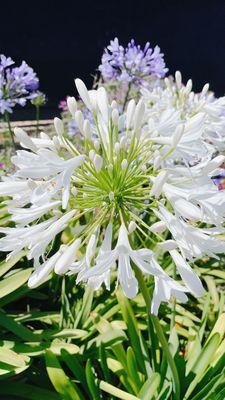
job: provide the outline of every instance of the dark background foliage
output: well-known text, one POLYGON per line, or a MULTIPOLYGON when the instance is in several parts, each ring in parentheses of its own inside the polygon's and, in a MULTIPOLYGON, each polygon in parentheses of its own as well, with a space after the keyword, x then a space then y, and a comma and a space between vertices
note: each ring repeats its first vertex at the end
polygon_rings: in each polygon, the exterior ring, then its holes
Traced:
POLYGON ((181 70, 185 80, 192 77, 195 89, 199 91, 206 82, 210 82, 212 90, 218 95, 223 95, 225 91, 224 82, 225 50, 225 2, 217 0, 206 1, 196 0, 163 0, 109 1, 105 0, 95 1, 79 0, 62 2, 46 0, 47 1, 5 1, 1 3, 0 44, 0 51, 19 62, 24 59, 37 71, 41 84, 41 88, 47 95, 49 100, 45 112, 46 116, 56 111, 58 102, 68 94, 74 94, 73 78, 79 76, 91 87, 92 77, 98 67, 103 49, 116 35, 123 45, 133 38, 142 45, 148 40, 154 46, 158 43, 165 55, 166 64, 169 68, 170 73, 174 73, 177 69, 181 70))

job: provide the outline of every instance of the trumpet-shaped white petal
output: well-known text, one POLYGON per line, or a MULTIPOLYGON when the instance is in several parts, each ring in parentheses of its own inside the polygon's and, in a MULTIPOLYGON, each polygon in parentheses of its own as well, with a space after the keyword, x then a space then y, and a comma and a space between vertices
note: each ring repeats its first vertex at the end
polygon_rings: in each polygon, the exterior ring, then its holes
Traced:
POLYGON ((113 109, 112 114, 112 121, 115 126, 119 125, 118 124, 119 118, 119 113, 117 109, 113 109))
POLYGON ((155 277, 155 286, 152 301, 151 310, 152 314, 156 315, 158 314, 158 310, 161 303, 162 302, 169 302, 171 301, 173 297, 178 299, 179 301, 183 302, 187 302, 188 298, 185 293, 187 290, 169 277, 155 277))
POLYGON ((154 210, 155 214, 163 221, 165 222, 168 228, 181 251, 182 255, 186 258, 190 260, 194 258, 200 258, 205 255, 209 255, 211 257, 216 257, 216 253, 223 253, 225 250, 225 242, 215 235, 212 235, 211 229, 201 229, 187 223, 181 219, 177 218, 167 210, 165 207, 161 206, 160 211, 154 210))
POLYGON ((55 117, 54 120, 54 126, 56 131, 59 136, 63 134, 64 132, 64 125, 62 120, 57 117, 55 117))
POLYGON ((83 128, 84 120, 83 113, 79 110, 78 109, 75 113, 75 120, 78 127, 81 133, 83 133, 83 128))
POLYGON ((70 114, 71 112, 72 117, 74 117, 77 110, 77 103, 75 98, 73 97, 67 97, 67 104, 70 114))
POLYGON ((142 99, 140 99, 135 109, 133 122, 134 126, 133 127, 134 131, 138 131, 141 126, 143 119, 145 111, 145 107, 144 103, 142 99))
POLYGON ((13 208, 9 207, 9 211, 12 215, 11 219, 18 224, 27 225, 32 222, 41 217, 47 212, 51 210, 53 210, 58 207, 61 202, 59 201, 54 201, 56 202, 51 202, 44 205, 38 206, 34 206, 34 205, 28 208, 13 208))
POLYGON ((95 154, 93 162, 95 167, 96 172, 100 172, 101 168, 102 170, 103 162, 103 158, 97 154, 95 154))
POLYGON ((128 232, 131 234, 132 233, 136 230, 137 226, 136 222, 135 221, 131 221, 129 224, 128 228, 128 232))
POLYGON ((184 131, 184 125, 179 125, 176 129, 172 138, 172 145, 174 148, 177 147, 177 146, 181 139, 183 135, 184 131))
POLYGON ((134 99, 130 100, 127 107, 126 118, 126 129, 129 130, 131 128, 133 119, 134 118, 134 114, 136 105, 134 100, 132 100, 134 99))
POLYGON ((86 105, 89 110, 92 110, 92 106, 88 90, 87 90, 86 86, 82 80, 78 78, 76 79, 75 80, 75 84, 78 92, 85 105, 86 105))
POLYGON ((204 168, 203 171, 203 173, 208 174, 213 171, 221 165, 225 160, 225 156, 221 155, 218 156, 214 158, 210 161, 208 163, 204 168))
POLYGON ((204 293, 204 289, 202 284, 201 281, 198 276, 185 260, 177 251, 178 250, 171 250, 170 253, 176 266, 181 277, 186 286, 194 295, 198 297, 203 295, 204 293))
POLYGON ((27 134, 23 129, 19 128, 15 128, 14 131, 14 133, 16 137, 20 143, 22 147, 32 150, 34 152, 36 152, 38 149, 36 145, 35 145, 33 141, 27 134))
POLYGON ((165 222, 163 221, 159 221, 155 223, 150 226, 149 229, 154 233, 160 233, 164 232, 167 228, 167 226, 165 222))
POLYGON ((77 257, 77 252, 79 248, 81 243, 81 239, 76 239, 71 245, 67 246, 64 250, 62 254, 57 261, 54 269, 57 274, 63 274, 68 271, 71 265, 75 260, 77 257))
POLYGON ((50 258, 44 263, 39 265, 34 271, 31 275, 28 280, 28 287, 33 289, 37 287, 43 283, 48 279, 50 274, 53 270, 56 263, 61 254, 60 252, 57 252, 50 258))
POLYGON ((103 87, 99 87, 97 91, 97 101, 98 107, 102 116, 103 119, 106 124, 108 125, 109 121, 109 107, 107 95, 106 91, 103 87))
POLYGON ((83 132, 86 138, 90 140, 91 134, 91 125, 89 120, 85 119, 83 125, 83 132))
POLYGON ((166 182, 168 175, 168 171, 162 170, 157 176, 154 181, 153 185, 150 192, 150 195, 155 197, 158 198, 162 192, 164 183, 166 182))
MULTIPOLYGON (((111 250, 111 230, 107 240, 107 250, 103 251, 96 261, 95 267, 90 268, 85 272, 79 274, 79 281, 82 280, 87 281, 91 278, 94 278, 102 276, 110 271, 114 266, 116 261, 118 262, 118 279, 126 296, 130 298, 134 297, 137 293, 138 289, 138 283, 131 265, 131 260, 143 273, 152 275, 155 277, 160 277, 163 279, 168 279, 171 283, 173 280, 167 276, 154 258, 153 252, 147 249, 133 250, 130 245, 127 231, 123 223, 120 228, 117 244, 114 250, 111 250)), ((182 292, 187 290, 174 282, 174 286, 180 289, 182 292)))

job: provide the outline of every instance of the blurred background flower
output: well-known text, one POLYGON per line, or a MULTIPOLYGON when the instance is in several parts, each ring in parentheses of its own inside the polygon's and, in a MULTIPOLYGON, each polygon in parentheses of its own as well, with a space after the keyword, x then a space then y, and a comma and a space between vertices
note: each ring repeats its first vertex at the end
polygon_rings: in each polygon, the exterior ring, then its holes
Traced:
POLYGON ((27 100, 34 99, 37 95, 37 90, 39 86, 39 80, 36 74, 32 68, 23 60, 19 67, 13 67, 14 62, 11 58, 6 56, 2 54, 0 57, 0 113, 3 114, 6 112, 12 113, 14 107, 18 104, 25 107, 27 100))
POLYGON ((99 66, 99 70, 104 80, 108 81, 114 79, 121 82, 128 83, 130 82, 136 84, 148 85, 157 79, 163 78, 168 70, 165 65, 163 53, 160 52, 159 46, 151 47, 149 42, 147 42, 142 50, 141 46, 136 44, 134 39, 131 40, 125 48, 120 44, 118 38, 113 39, 115 40, 111 40, 109 45, 105 49, 99 66))

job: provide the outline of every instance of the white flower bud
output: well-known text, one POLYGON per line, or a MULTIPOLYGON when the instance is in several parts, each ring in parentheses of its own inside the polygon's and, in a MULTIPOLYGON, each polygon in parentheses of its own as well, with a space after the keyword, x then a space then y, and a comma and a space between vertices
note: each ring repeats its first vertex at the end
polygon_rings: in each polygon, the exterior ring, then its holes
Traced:
POLYGON ((89 157, 92 162, 94 158, 96 153, 95 152, 92 148, 89 152, 89 157))
POLYGON ((100 172, 101 169, 103 165, 103 158, 97 154, 95 154, 94 159, 93 161, 96 172, 100 172))
POLYGON ((77 110, 77 103, 75 98, 73 97, 67 97, 67 106, 72 116, 74 117, 75 113, 77 110))
POLYGON ((166 251, 170 251, 176 249, 178 246, 176 242, 176 241, 170 239, 160 243, 158 243, 161 248, 166 251))
POLYGON ((124 135, 120 140, 120 148, 122 149, 126 147, 126 139, 124 135))
POLYGON ((115 155, 116 154, 117 154, 120 148, 120 143, 118 142, 116 142, 114 146, 115 155))
POLYGON ((95 90, 89 90, 88 92, 92 108, 92 110, 95 114, 97 110, 97 91, 95 90))
POLYGON ((64 132, 64 127, 63 123, 61 119, 57 117, 54 118, 54 123, 55 131, 56 131, 58 135, 62 135, 64 132))
POLYGON ((76 260, 77 256, 77 251, 80 246, 81 242, 81 239, 76 239, 71 245, 67 246, 65 250, 61 256, 60 256, 55 265, 55 272, 58 274, 63 274, 67 272, 72 263, 76 260))
POLYGON ((178 89, 180 89, 182 85, 182 76, 180 72, 181 71, 176 71, 175 74, 175 78, 176 84, 178 89))
POLYGON ((91 125, 89 120, 87 119, 85 119, 83 125, 83 130, 84 134, 87 139, 90 139, 91 133, 91 125))
POLYGON ((143 118, 144 116, 145 110, 145 106, 142 99, 140 99, 135 109, 134 116, 134 131, 136 131, 141 127, 143 118))
POLYGON ((131 128, 134 115, 135 110, 135 106, 136 106, 135 102, 132 98, 132 100, 130 100, 127 107, 126 116, 126 129, 129 130, 131 128))
POLYGON ((98 107, 105 123, 108 124, 109 122, 109 107, 107 95, 106 91, 104 87, 99 87, 97 91, 97 101, 98 107))
POLYGON ((119 125, 118 124, 119 118, 119 113, 117 109, 113 109, 112 112, 112 121, 115 126, 119 125))
POLYGON ((52 140, 53 140, 54 145, 57 150, 59 150, 61 146, 59 139, 57 136, 53 136, 52 140))
POLYGON ((208 92, 209 88, 209 83, 206 83, 203 87, 201 94, 201 96, 203 96, 208 92))
POLYGON ((186 90, 186 94, 187 93, 191 92, 193 84, 192 81, 192 79, 189 79, 186 85, 185 92, 186 90))
POLYGON ((177 126, 175 130, 174 135, 172 137, 172 147, 176 148, 180 141, 183 135, 184 131, 184 124, 177 126))
POLYGON ((81 133, 83 133, 83 126, 84 120, 83 113, 79 110, 78 109, 75 113, 75 120, 78 127, 81 133))
POLYGON ((128 229, 128 231, 130 234, 134 232, 137 227, 137 224, 133 221, 132 220, 129 224, 128 229))
POLYGON ((150 231, 154 233, 160 233, 164 232, 167 228, 166 223, 163 221, 159 221, 150 226, 150 231))
POLYGON ((162 191, 164 183, 166 182, 168 174, 168 172, 164 170, 162 170, 155 179, 155 180, 152 187, 150 192, 150 196, 155 196, 157 198, 159 197, 162 191))
POLYGON ((184 199, 180 198, 179 197, 176 201, 175 199, 174 206, 175 210, 182 216, 192 221, 200 221, 202 218, 202 212, 200 208, 188 201, 184 199))
POLYGON ((109 198, 111 202, 114 198, 114 192, 110 192, 109 194, 109 198))
POLYGON ((170 86, 170 80, 166 77, 164 80, 165 86, 168 88, 170 88, 171 84, 170 86))
POLYGON ((77 189, 74 185, 74 187, 72 187, 71 192, 75 197, 77 194, 77 189))
POLYGON ((82 80, 80 79, 75 79, 75 84, 78 92, 82 100, 85 104, 89 110, 92 110, 92 107, 89 95, 89 93, 86 86, 82 80))
POLYGON ((94 142, 94 146, 97 152, 98 150, 99 152, 100 146, 100 140, 99 139, 95 139, 94 142))
POLYGON ((116 101, 114 99, 111 104, 111 109, 117 109, 118 106, 116 101))
POLYGON ((22 147, 28 148, 29 149, 35 152, 39 149, 37 147, 32 140, 28 135, 22 128, 17 128, 17 126, 14 130, 14 133, 17 138, 19 141, 22 147))
POLYGON ((121 165, 121 167, 123 170, 127 168, 127 163, 128 165, 127 159, 123 159, 121 165))
POLYGON ((159 168, 161 165, 162 161, 162 157, 159 155, 156 157, 155 158, 153 164, 153 169, 155 170, 159 169, 159 168))
POLYGON ((113 164, 110 163, 108 166, 108 170, 111 171, 113 170, 113 164))
POLYGON ((41 131, 40 134, 41 139, 48 140, 50 140, 49 134, 48 136, 45 132, 41 131))

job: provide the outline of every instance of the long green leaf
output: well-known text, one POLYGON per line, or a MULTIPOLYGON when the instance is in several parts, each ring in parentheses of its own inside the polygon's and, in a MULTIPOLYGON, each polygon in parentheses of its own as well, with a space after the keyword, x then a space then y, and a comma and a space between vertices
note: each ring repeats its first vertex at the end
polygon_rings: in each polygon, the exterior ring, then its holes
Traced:
POLYGON ((142 372, 146 374, 145 362, 144 364, 145 356, 143 353, 140 340, 140 336, 141 336, 133 310, 128 300, 123 294, 121 290, 117 290, 117 297, 120 305, 123 318, 127 326, 129 336, 131 343, 131 345, 135 353, 135 355, 142 372))
POLYGON ((83 399, 83 398, 75 386, 70 380, 64 372, 56 356, 49 350, 47 350, 45 356, 47 372, 52 384, 57 392, 61 394, 64 400, 79 400, 83 399))
POLYGON ((138 394, 141 400, 150 400, 155 398, 157 394, 157 391, 159 387, 160 383, 160 375, 157 373, 153 373, 151 377, 150 376, 146 382, 145 382, 140 391, 138 394))
POLYGON ((119 389, 108 383, 107 382, 101 381, 100 384, 100 389, 106 392, 107 393, 112 395, 121 400, 140 400, 140 398, 130 394, 120 389, 119 389))
MULTIPOLYGON (((61 400, 61 396, 58 394, 52 391, 28 384, 16 382, 10 382, 4 381, 6 382, 1 382, 0 387, 0 394, 5 396, 6 395, 18 397, 22 399, 23 400, 27 399, 28 400, 61 400)), ((3 400, 5 398, 1 397, 2 399, 3 400)))
POLYGON ((38 341, 38 335, 36 335, 29 329, 25 327, 21 324, 13 319, 12 317, 1 311, 0 312, 0 326, 1 326, 13 333, 17 336, 26 341, 38 341))
POLYGON ((1 346, 0 349, 0 362, 4 363, 17 367, 24 367, 26 363, 25 362, 24 357, 21 356, 15 352, 7 348, 8 347, 1 346))
POLYGON ((15 256, 10 258, 8 261, 4 261, 0 263, 0 277, 10 270, 21 258, 25 256, 27 252, 26 251, 22 251, 15 255, 15 256))
POLYGON ((198 358, 192 368, 190 372, 191 378, 192 380, 186 393, 184 399, 188 399, 198 383, 201 379, 205 371, 212 360, 215 352, 220 342, 220 337, 219 333, 216 333, 203 348, 198 358))
POLYGON ((5 278, 0 281, 0 298, 1 298, 11 293, 26 283, 31 273, 32 269, 33 268, 29 268, 29 269, 22 270, 11 275, 5 278))
POLYGON ((86 364, 85 372, 86 374, 86 378, 89 390, 90 390, 92 397, 93 400, 100 400, 100 394, 99 389, 96 383, 96 379, 91 363, 89 359, 86 364))

